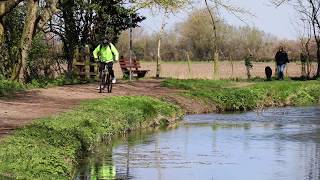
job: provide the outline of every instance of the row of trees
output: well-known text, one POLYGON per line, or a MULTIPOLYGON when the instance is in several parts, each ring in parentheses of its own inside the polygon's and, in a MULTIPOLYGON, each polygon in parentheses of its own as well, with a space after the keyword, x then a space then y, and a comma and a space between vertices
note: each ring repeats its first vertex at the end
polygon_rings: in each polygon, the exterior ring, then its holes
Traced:
MULTIPOLYGON (((163 7, 172 7, 187 1, 177 0, 172 1, 162 0, 153 1, 145 0, 131 0, 130 2, 121 0, 1 0, 0 6, 0 77, 5 78, 10 78, 14 80, 18 80, 27 81, 32 79, 36 72, 48 72, 48 67, 51 68, 55 64, 59 64, 59 59, 63 59, 68 66, 67 73, 71 75, 72 67, 73 54, 76 47, 88 46, 92 48, 106 38, 114 42, 116 42, 121 32, 127 29, 136 27, 145 17, 140 16, 137 12, 140 8, 163 7), (55 58, 50 54, 57 46, 63 49, 62 54, 55 53, 55 58), (39 59, 46 62, 41 68, 39 59)), ((43 75, 47 77, 48 73, 43 75)))
POLYGON ((157 61, 157 76, 160 75, 161 59, 170 60, 183 60, 187 56, 197 60, 211 60, 215 62, 219 59, 231 59, 239 60, 252 53, 259 60, 273 59, 275 51, 280 44, 284 45, 293 59, 299 59, 299 51, 303 46, 303 52, 307 53, 309 62, 314 56, 318 59, 319 66, 317 75, 319 76, 320 66, 320 42, 319 37, 320 27, 318 19, 319 0, 277 0, 273 2, 278 6, 284 3, 291 3, 300 13, 308 33, 302 35, 299 41, 282 42, 273 36, 251 27, 235 27, 227 24, 216 14, 217 10, 223 9, 235 15, 241 19, 241 15, 251 14, 245 10, 229 4, 222 0, 204 0, 207 8, 193 11, 186 21, 179 24, 171 31, 165 31, 166 21, 170 15, 195 2, 191 0, 132 0, 128 1, 124 0, 2 0, 0 6, 0 76, 11 79, 28 81, 41 75, 48 77, 51 71, 62 63, 67 64, 67 74, 71 74, 74 48, 88 46, 92 49, 105 38, 118 42, 119 49, 127 55, 131 54, 128 50, 128 34, 125 30, 136 27, 144 18, 137 13, 140 8, 152 8, 164 14, 162 23, 158 33, 151 34, 143 33, 143 29, 139 28, 135 30, 134 55, 141 59, 157 61))
MULTIPOLYGON (((249 54, 253 54, 256 61, 270 61, 274 60, 274 56, 280 45, 285 46, 292 60, 299 60, 301 49, 301 40, 282 40, 270 34, 268 34, 254 27, 238 27, 227 24, 220 18, 217 23, 217 45, 219 48, 220 59, 225 60, 233 59, 234 60, 243 60, 249 54)), ((174 29, 165 32, 163 36, 161 54, 162 59, 169 61, 173 61, 186 60, 187 52, 193 60, 212 60, 212 47, 210 39, 208 38, 212 32, 211 26, 210 17, 206 9, 197 9, 192 12, 186 20, 176 25, 174 29)), ((146 30, 142 28, 136 28, 134 32, 134 55, 139 59, 143 59, 149 61, 156 60, 157 56, 157 42, 159 35, 158 33, 150 33, 146 30)), ((128 31, 121 34, 119 39, 118 46, 123 54, 128 54, 128 31)), ((310 59, 316 58, 316 53, 314 48, 310 48, 310 59)), ((316 44, 311 41, 310 46, 316 44)))

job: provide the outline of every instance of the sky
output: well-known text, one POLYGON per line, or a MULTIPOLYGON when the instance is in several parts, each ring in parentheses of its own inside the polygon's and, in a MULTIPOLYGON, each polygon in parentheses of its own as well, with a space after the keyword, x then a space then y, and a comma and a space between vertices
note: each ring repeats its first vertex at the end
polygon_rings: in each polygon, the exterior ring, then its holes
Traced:
MULTIPOLYGON (((251 12, 255 16, 245 16, 244 19, 248 25, 256 27, 264 32, 272 34, 282 39, 296 39, 298 35, 297 31, 298 27, 296 22, 297 16, 294 10, 290 6, 286 5, 281 6, 277 8, 269 2, 271 0, 239 0, 230 0, 228 1, 239 7, 245 8, 251 12)), ((158 32, 160 28, 162 15, 155 15, 149 10, 144 10, 139 13, 148 18, 143 22, 140 25, 145 28, 149 32, 158 32)), ((176 13, 175 15, 170 15, 168 22, 167 29, 172 29, 176 23, 181 22, 187 18, 189 13, 193 9, 189 8, 183 12, 176 13)), ((245 26, 246 24, 242 22, 238 19, 232 15, 222 11, 221 10, 220 14, 225 21, 230 24, 238 26, 245 26)), ((198 3, 194 8, 198 8, 205 7, 204 3, 198 3)))

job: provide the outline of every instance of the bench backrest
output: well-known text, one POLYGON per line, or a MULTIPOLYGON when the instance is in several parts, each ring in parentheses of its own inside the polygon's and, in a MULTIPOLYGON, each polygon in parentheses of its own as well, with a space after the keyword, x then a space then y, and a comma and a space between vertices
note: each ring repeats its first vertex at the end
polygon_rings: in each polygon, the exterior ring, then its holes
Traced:
POLYGON ((131 66, 130 63, 130 59, 126 58, 121 59, 119 60, 120 66, 122 69, 127 69, 131 68, 129 67, 134 68, 138 70, 138 68, 141 68, 139 60, 135 59, 132 59, 131 66))

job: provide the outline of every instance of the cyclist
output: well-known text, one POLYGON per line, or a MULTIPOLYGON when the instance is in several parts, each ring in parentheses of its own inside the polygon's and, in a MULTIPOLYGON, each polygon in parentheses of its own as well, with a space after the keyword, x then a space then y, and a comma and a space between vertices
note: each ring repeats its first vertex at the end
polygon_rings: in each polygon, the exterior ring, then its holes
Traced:
POLYGON ((102 44, 98 45, 93 52, 93 55, 96 60, 98 59, 100 63, 100 65, 99 72, 103 71, 106 65, 108 69, 108 70, 110 73, 112 79, 112 83, 115 84, 116 82, 116 80, 113 69, 113 65, 114 63, 119 61, 119 53, 115 46, 110 42, 106 39, 104 39, 102 44))

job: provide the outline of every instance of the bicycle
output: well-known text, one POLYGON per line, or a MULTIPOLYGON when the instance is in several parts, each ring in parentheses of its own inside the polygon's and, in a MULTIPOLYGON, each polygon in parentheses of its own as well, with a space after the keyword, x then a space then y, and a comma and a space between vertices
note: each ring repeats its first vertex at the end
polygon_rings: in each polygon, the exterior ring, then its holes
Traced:
POLYGON ((107 67, 107 66, 106 64, 104 68, 100 73, 100 79, 101 77, 100 82, 99 93, 102 93, 105 88, 107 87, 107 92, 110 93, 112 92, 112 80, 111 76, 107 67))

